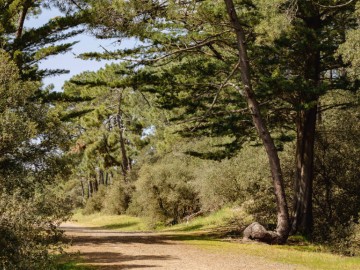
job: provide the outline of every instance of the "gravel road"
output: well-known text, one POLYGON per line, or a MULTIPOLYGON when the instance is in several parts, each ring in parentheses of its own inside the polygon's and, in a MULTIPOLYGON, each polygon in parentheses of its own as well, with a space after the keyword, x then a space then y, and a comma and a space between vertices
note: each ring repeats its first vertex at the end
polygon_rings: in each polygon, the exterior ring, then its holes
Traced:
POLYGON ((72 223, 66 223, 61 226, 66 234, 72 241, 72 246, 66 251, 71 252, 79 252, 85 264, 93 265, 98 269, 114 270, 117 269, 148 269, 177 270, 290 270, 301 269, 293 265, 289 265, 271 262, 263 258, 232 252, 234 253, 217 250, 209 250, 188 244, 175 240, 170 235, 157 233, 117 232, 106 230, 96 230, 88 228, 72 223))

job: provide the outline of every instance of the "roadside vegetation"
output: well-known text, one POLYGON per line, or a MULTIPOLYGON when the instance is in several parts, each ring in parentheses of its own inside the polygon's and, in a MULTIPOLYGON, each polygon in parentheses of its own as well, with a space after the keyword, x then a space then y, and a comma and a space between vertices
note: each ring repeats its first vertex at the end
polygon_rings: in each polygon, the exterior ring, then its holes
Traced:
MULTIPOLYGON (((215 231, 240 237, 254 221, 260 233, 252 232, 246 235, 250 239, 271 244, 267 246, 238 245, 249 251, 255 247, 278 260, 305 255, 315 267, 325 267, 322 261, 334 262, 328 267, 352 267, 360 254, 360 112, 360 54, 359 1, 321 0, 298 1, 292 0, 188 0, 184 1, 92 0, 0 0, 0 269, 52 269, 58 266, 53 256, 63 251, 63 240, 59 225, 70 218, 72 211, 80 208, 73 218, 84 224, 109 229, 136 231, 153 230, 181 234, 215 231), (52 56, 69 52, 76 43, 68 40, 82 33, 92 34, 97 38, 117 40, 113 51, 87 52, 77 56, 82 59, 114 61, 100 70, 78 74, 65 83, 60 92, 42 83, 45 78, 68 73, 61 69, 40 69, 38 64, 52 56), (324 259, 317 261, 294 248, 324 247, 331 252, 355 258, 344 258, 324 254, 324 259), (62 14, 37 27, 32 27, 30 19, 52 9, 58 10, 62 14), (125 39, 134 40, 133 48, 122 49, 120 43, 125 39)), ((209 241, 197 243, 204 246, 220 244, 231 247, 238 244, 209 241)))

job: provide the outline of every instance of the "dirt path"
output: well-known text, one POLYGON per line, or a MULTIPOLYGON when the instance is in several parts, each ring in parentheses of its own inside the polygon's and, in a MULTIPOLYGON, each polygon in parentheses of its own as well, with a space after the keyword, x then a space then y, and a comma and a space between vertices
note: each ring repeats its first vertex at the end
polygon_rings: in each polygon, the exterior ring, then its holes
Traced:
POLYGON ((72 245, 68 251, 73 252, 79 251, 85 263, 103 269, 111 270, 116 269, 152 269, 175 270, 251 270, 283 270, 298 269, 293 266, 270 262, 260 257, 217 251, 211 251, 176 241, 169 235, 153 233, 137 233, 115 232, 107 230, 95 230, 70 223, 66 223, 61 227, 66 231, 66 235, 72 239, 72 245))

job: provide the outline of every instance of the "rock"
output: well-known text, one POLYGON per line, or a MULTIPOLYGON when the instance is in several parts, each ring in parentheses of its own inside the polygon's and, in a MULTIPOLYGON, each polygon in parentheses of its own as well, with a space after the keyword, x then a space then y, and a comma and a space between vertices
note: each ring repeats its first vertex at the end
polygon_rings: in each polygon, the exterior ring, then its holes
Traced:
POLYGON ((246 240, 254 240, 263 242, 268 243, 276 243, 278 238, 278 236, 275 232, 269 231, 266 230, 264 226, 257 222, 255 222, 251 224, 244 230, 243 235, 243 239, 246 240))

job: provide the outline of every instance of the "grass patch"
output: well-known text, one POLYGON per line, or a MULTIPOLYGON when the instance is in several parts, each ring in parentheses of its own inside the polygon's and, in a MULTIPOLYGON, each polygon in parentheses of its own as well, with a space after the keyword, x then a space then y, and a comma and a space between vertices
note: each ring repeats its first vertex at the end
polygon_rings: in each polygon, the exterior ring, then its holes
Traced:
POLYGON ((80 264, 82 263, 82 258, 81 260, 80 254, 66 254, 64 255, 58 255, 57 254, 55 263, 56 265, 55 269, 58 270, 94 270, 97 268, 92 267, 92 266, 80 264))
POLYGON ((170 227, 166 227, 158 228, 162 231, 172 231, 176 232, 177 231, 181 232, 200 231, 215 231, 223 229, 231 229, 231 227, 236 227, 236 220, 239 220, 239 217, 248 218, 250 217, 244 217, 244 213, 239 210, 235 210, 230 208, 224 208, 216 212, 211 213, 208 215, 195 218, 189 222, 178 224, 170 227))
POLYGON ((107 215, 99 213, 88 215, 83 215, 79 210, 73 215, 72 220, 80 224, 90 227, 115 230, 118 231, 145 231, 149 229, 143 219, 136 217, 129 216, 125 215, 117 216, 119 215, 107 215))
POLYGON ((66 262, 68 263, 63 263, 58 265, 56 268, 56 270, 95 270, 95 268, 90 266, 83 265, 79 265, 77 262, 66 262))
POLYGON ((225 241, 211 240, 184 240, 188 243, 210 251, 219 252, 244 254, 261 257, 269 260, 270 261, 298 266, 297 269, 332 270, 355 270, 360 269, 360 257, 346 257, 328 253, 299 250, 297 246, 286 245, 280 246, 272 246, 264 244, 256 244, 230 243, 225 241))
MULTIPOLYGON (((126 215, 108 215, 100 213, 97 213, 89 215, 83 215, 79 209, 78 211, 74 213, 72 220, 78 223, 86 226, 120 231, 148 231, 149 227, 145 219, 126 215)), ((198 217, 188 222, 175 225, 169 227, 159 226, 154 230, 164 232, 192 232, 213 231, 222 228, 227 228, 229 225, 236 217, 239 213, 229 208, 225 208, 210 214, 210 215, 198 217)))

